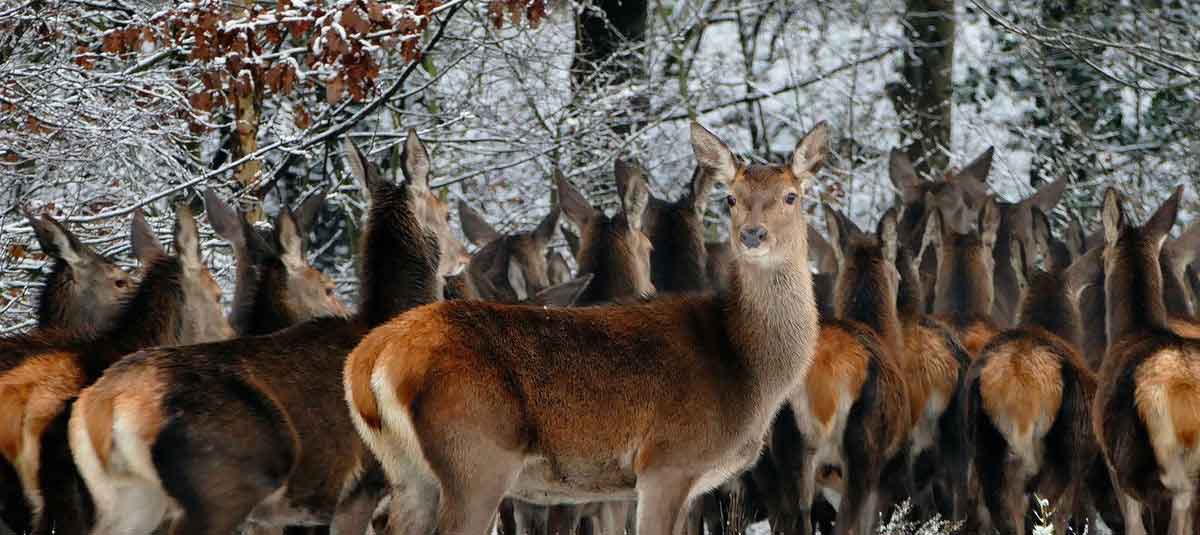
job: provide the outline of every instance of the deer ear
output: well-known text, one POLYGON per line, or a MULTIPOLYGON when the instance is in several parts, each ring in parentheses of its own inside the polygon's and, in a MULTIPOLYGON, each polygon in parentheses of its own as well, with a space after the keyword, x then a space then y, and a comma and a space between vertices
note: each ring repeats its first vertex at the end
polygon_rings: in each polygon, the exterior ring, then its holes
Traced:
POLYGON ((299 230, 302 234, 310 231, 318 218, 326 196, 326 191, 322 189, 311 195, 301 202, 300 206, 291 212, 293 218, 299 230))
POLYGON ((979 215, 978 225, 981 239, 985 248, 989 250, 993 248, 997 238, 998 229, 1000 224, 1000 217, 999 208, 994 199, 988 197, 984 202, 982 209, 979 215))
POLYGON ((73 267, 80 267, 87 260, 87 248, 75 236, 50 215, 43 215, 40 219, 35 217, 29 212, 25 210, 25 215, 43 251, 48 255, 61 260, 73 267))
POLYGON ((924 231, 920 248, 914 262, 914 266, 920 266, 922 262, 924 255, 930 250, 937 252, 941 246, 943 239, 944 225, 940 210, 936 208, 929 208, 927 212, 924 231))
POLYGON ((1083 255, 1086 249, 1086 235, 1077 217, 1071 217, 1069 221, 1064 241, 1073 258, 1077 258, 1083 255))
POLYGON ((410 185, 423 192, 429 190, 429 177, 431 170, 431 159, 426 147, 419 137, 415 129, 409 128, 402 157, 404 176, 410 185))
POLYGON ((987 181, 993 161, 994 147, 990 147, 954 176, 954 181, 960 185, 968 196, 971 205, 978 206, 988 197, 987 186, 987 181))
POLYGON ((1184 232, 1177 238, 1170 241, 1167 245, 1171 251, 1171 255, 1179 262, 1181 267, 1187 267, 1195 261, 1200 251, 1200 220, 1194 220, 1184 232))
POLYGON ((553 178, 557 189, 559 201, 565 214, 578 228, 583 229, 597 215, 597 211, 592 206, 574 186, 569 183, 562 173, 556 170, 553 178))
POLYGON ((229 242, 237 255, 243 255, 247 252, 242 217, 219 197, 214 190, 208 189, 203 194, 205 209, 210 224, 217 235, 229 242))
POLYGON ((533 232, 533 236, 541 248, 547 247, 552 238, 557 227, 561 212, 558 205, 554 205, 546 216, 540 222, 533 232))
POLYGON ((1077 301, 1085 289, 1103 278, 1103 268, 1102 255, 1104 247, 1100 246, 1093 248, 1076 258, 1066 271, 1067 288, 1068 294, 1073 302, 1077 301))
POLYGON ((343 139, 344 152, 348 166, 365 195, 369 199, 371 195, 384 181, 377 170, 366 158, 357 145, 347 136, 343 139))
POLYGON ((174 241, 175 251, 181 263, 188 269, 198 269, 202 267, 200 248, 200 239, 197 224, 191 210, 184 204, 178 204, 176 208, 176 221, 174 233, 174 241))
POLYGON ((649 202, 649 194, 648 187, 644 179, 640 175, 636 177, 631 178, 627 184, 627 189, 621 197, 622 207, 629 225, 633 228, 640 231, 642 228, 642 219, 649 202))
POLYGON ((812 128, 801 140, 794 149, 790 159, 789 164, 794 176, 802 183, 819 171, 825 163, 829 153, 828 137, 829 127, 827 121, 821 121, 812 128))
POLYGON ((490 225, 482 215, 465 202, 459 201, 458 206, 458 210, 460 225, 466 238, 477 247, 481 247, 499 238, 500 234, 490 225))
POLYGON ((714 180, 728 186, 733 181, 737 171, 736 163, 732 153, 726 144, 715 135, 698 123, 693 121, 690 127, 690 134, 691 142, 699 167, 714 180))
POLYGON ((565 307, 574 305, 586 290, 593 278, 593 274, 587 274, 546 289, 531 298, 528 303, 539 305, 565 307))
POLYGON ((895 265, 897 261, 899 245, 898 230, 898 218, 896 209, 893 207, 887 210, 880 220, 877 231, 877 236, 881 244, 884 256, 889 262, 895 265))
POLYGON ((1104 238, 1107 245, 1112 246, 1117 240, 1128 224, 1124 212, 1119 192, 1114 187, 1110 187, 1106 190, 1102 212, 1102 221, 1104 229, 1104 238))
POLYGON ((829 242, 820 233, 813 225, 809 224, 807 227, 807 237, 810 261, 819 273, 836 273, 837 269, 837 256, 829 242))
POLYGON ((629 189, 631 182, 637 180, 644 180, 644 172, 640 165, 633 161, 617 158, 614 162, 614 174, 617 191, 619 198, 624 198, 626 193, 629 189))
POLYGON ((564 257, 556 251, 551 250, 546 254, 548 277, 552 285, 563 284, 571 279, 571 270, 564 257))
POLYGON ((848 240, 848 229, 843 228, 842 220, 834 209, 826 203, 822 203, 822 207, 826 224, 827 232, 829 239, 829 246, 837 265, 837 270, 841 269, 845 247, 848 240))
POLYGON ((1068 179, 1064 176, 1048 184, 1042 186, 1031 196, 1021 203, 1032 207, 1036 207, 1047 214, 1051 213, 1062 197, 1068 184, 1068 179))
POLYGON ((1009 241, 1010 251, 1010 262, 1018 281, 1019 286, 1023 288, 1027 286, 1028 282, 1028 271, 1031 267, 1031 263, 1026 253, 1026 249, 1023 242, 1019 239, 1015 238, 1009 241))
POLYGON ((281 211, 277 219, 275 227, 275 237, 278 245, 280 258, 286 266, 294 268, 305 264, 305 241, 303 232, 293 217, 286 211, 281 211))
POLYGON ((893 184, 900 194, 905 203, 912 203, 922 200, 920 186, 922 181, 916 173, 915 169, 909 157, 900 148, 893 148, 890 154, 889 163, 889 175, 893 184))
POLYGON ((528 287, 523 268, 514 256, 509 256, 507 268, 507 280, 518 301, 525 301, 528 297, 528 287))
POLYGON ((166 253, 151 227, 147 222, 142 211, 138 209, 133 212, 131 224, 131 246, 133 253, 143 265, 147 264, 166 253))
POLYGON ((1164 239, 1169 236, 1170 231, 1177 219, 1179 205, 1182 197, 1183 190, 1183 186, 1179 185, 1174 192, 1155 212, 1149 219, 1143 227, 1154 239, 1158 240, 1160 246, 1164 239))
POLYGON ((581 246, 580 237, 573 232, 566 226, 560 226, 560 230, 569 249, 573 257, 574 258, 578 258, 581 246))
POLYGON ((693 174, 691 185, 691 200, 694 212, 702 218, 707 209, 709 197, 715 185, 715 179, 711 173, 705 173, 698 169, 693 174))
POLYGON ((1051 251, 1050 247, 1054 240, 1052 228, 1052 224, 1048 216, 1039 208, 1034 205, 1031 209, 1032 229, 1034 244, 1034 248, 1031 252, 1030 265, 1034 264, 1035 260, 1039 257, 1043 259, 1049 268, 1051 257, 1051 251))

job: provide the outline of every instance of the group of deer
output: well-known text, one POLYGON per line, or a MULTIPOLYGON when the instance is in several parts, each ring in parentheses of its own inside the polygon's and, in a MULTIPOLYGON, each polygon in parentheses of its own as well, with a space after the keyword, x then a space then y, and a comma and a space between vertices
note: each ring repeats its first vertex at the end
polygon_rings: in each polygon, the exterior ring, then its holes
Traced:
POLYGON ((369 200, 362 236, 358 311, 346 312, 326 278, 306 261, 305 237, 323 202, 319 195, 276 217, 273 232, 262 232, 209 192, 205 201, 208 223, 235 251, 237 278, 232 313, 224 316, 218 287, 201 260, 198 225, 186 206, 178 207, 173 254, 166 253, 140 214, 133 217, 132 250, 144 267, 138 282, 49 217, 29 217, 44 251, 55 260, 33 332, 0 340, 0 516, 18 532, 110 534, 271 532, 327 526, 331 533, 455 534, 572 532, 579 526, 605 533, 680 535, 689 529, 730 530, 730 509, 756 502, 776 533, 809 533, 832 501, 835 533, 872 533, 881 513, 910 498, 920 515, 965 519, 968 531, 1024 532, 1033 494, 1051 500, 1056 528, 1097 513, 1119 531, 1193 533, 1200 457, 1200 361, 1189 295, 1198 230, 1165 244, 1181 199, 1178 191, 1141 228, 1130 223, 1114 190, 1104 198, 1102 238, 1085 238, 1077 224, 1056 240, 1047 216, 1066 184, 1058 181, 1018 204, 999 203, 986 193, 991 153, 938 181, 920 180, 903 154, 893 153, 890 172, 903 200, 868 233, 826 205, 827 240, 807 224, 802 196, 827 157, 828 126, 821 122, 802 138, 785 165, 746 164, 712 133, 693 123, 690 140, 698 162, 688 193, 674 203, 652 197, 642 170, 619 160, 614 171, 621 209, 610 218, 558 175, 556 203, 534 231, 502 235, 466 204, 458 207, 464 234, 480 248, 455 277, 465 251, 449 230, 447 205, 429 190, 430 155, 411 130, 400 159, 401 180, 389 180, 349 142, 345 159, 369 200), (724 185, 731 224, 729 244, 704 243, 703 217, 714 185, 724 185), (564 257, 548 249, 562 212, 579 230, 563 229, 579 270, 573 280, 564 257))

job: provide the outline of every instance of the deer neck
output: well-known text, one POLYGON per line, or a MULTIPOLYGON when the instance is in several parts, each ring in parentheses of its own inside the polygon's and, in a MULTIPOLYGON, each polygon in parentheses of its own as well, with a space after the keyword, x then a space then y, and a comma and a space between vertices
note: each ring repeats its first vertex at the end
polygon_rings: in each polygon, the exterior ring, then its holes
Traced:
POLYGON ((955 317, 962 320, 972 320, 976 318, 990 316, 992 304, 992 295, 989 278, 991 274, 981 267, 974 264, 966 255, 952 254, 945 254, 941 260, 942 265, 937 278, 937 290, 935 300, 935 314, 955 317))
POLYGON ((754 394, 760 407, 776 408, 784 398, 803 378, 811 363, 819 328, 810 272, 807 259, 807 243, 802 241, 788 260, 777 265, 763 266, 749 263, 743 257, 734 261, 729 289, 728 331, 753 380, 754 394))
POLYGON ((1035 274, 1020 303, 1019 325, 1023 327, 1036 327, 1052 333, 1078 347, 1081 343, 1082 334, 1078 309, 1067 294, 1068 290, 1067 282, 1061 277, 1042 272, 1035 274))
POLYGON ((1169 331, 1167 314, 1162 293, 1162 278, 1156 256, 1152 258, 1139 255, 1126 253, 1127 257, 1117 261, 1124 265, 1106 275, 1105 285, 1106 295, 1106 323, 1108 334, 1108 342, 1110 346, 1126 335, 1153 330, 1169 331))
POLYGON ((837 318, 855 321, 866 325, 876 332, 885 346, 894 353, 899 351, 901 344, 900 325, 897 312, 894 306, 895 296, 887 287, 885 282, 870 274, 864 274, 849 280, 843 279, 838 281, 838 287, 835 291, 837 295, 837 318))

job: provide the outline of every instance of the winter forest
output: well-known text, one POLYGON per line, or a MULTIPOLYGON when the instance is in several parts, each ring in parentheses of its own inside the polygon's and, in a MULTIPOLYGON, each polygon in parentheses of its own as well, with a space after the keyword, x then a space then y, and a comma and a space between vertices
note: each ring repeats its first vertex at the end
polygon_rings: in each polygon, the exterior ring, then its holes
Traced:
MULTIPOLYGON (((834 162, 819 179, 819 195, 866 224, 898 194, 887 176, 888 153, 897 146, 909 154, 920 174, 937 175, 996 147, 989 183, 1001 198, 1020 199, 1045 182, 1066 176, 1071 184, 1056 214, 1096 222, 1103 186, 1114 183, 1132 195, 1140 215, 1165 197, 1171 185, 1195 182, 1200 146, 1196 80, 1200 76, 1199 5, 1189 2, 988 1, 924 2, 683 1, 497 2, 158 2, 9 0, 0 11, 0 227, 0 330, 30 327, 38 271, 46 264, 18 207, 25 206, 59 216, 102 253, 126 257, 128 214, 139 206, 165 234, 173 202, 199 203, 201 189, 213 189, 255 214, 270 214, 320 188, 330 192, 309 256, 336 279, 344 297, 356 293, 351 255, 361 205, 339 155, 339 141, 347 135, 392 171, 405 128, 415 128, 431 147, 439 195, 476 207, 500 232, 531 226, 551 204, 552 172, 560 171, 601 205, 616 205, 610 173, 615 157, 635 159, 646 169, 654 195, 673 199, 683 191, 695 164, 685 138, 689 118, 721 134, 738 154, 755 161, 779 161, 801 133, 821 119, 832 123, 834 162)), ((712 240, 725 236, 721 206, 713 204, 708 215, 712 240)), ((229 266, 227 249, 215 240, 204 250, 218 266, 229 266)), ((232 271, 217 268, 221 284, 232 284, 232 271)), ((1196 188, 1187 188, 1185 205, 1193 206, 1196 188)))
MULTIPOLYGON (((1057 234, 1075 259, 1107 239, 1105 223, 1119 218, 1105 191, 1120 191, 1122 224, 1144 223, 1182 253, 1180 301, 1191 323, 1172 332, 1195 334, 1196 269, 1188 267, 1200 245, 1200 63, 1200 1, 1163 0, 0 0, 0 412, 19 389, 6 384, 5 339, 39 328, 39 301, 59 251, 47 251, 47 215, 137 280, 151 271, 142 254, 159 242, 186 260, 185 244, 196 244, 232 318, 244 252, 229 241, 232 212, 269 235, 325 286, 287 303, 343 312, 367 303, 363 246, 384 182, 410 183, 428 169, 429 211, 448 222, 438 274, 460 282, 472 256, 502 236, 537 228, 552 254, 537 261, 557 285, 579 268, 580 203, 612 215, 698 194, 709 263, 717 242, 740 241, 752 249, 767 238, 730 227, 737 204, 729 184, 691 188, 723 161, 716 147, 728 147, 741 169, 815 158, 817 142, 827 149, 798 206, 833 247, 824 259, 811 242, 814 271, 836 278, 858 239, 876 235, 891 262, 916 262, 928 307, 936 309, 929 244, 952 256, 958 215, 972 227, 1025 225, 997 243, 981 230, 983 243, 1005 248, 996 258, 1030 254, 1044 227, 1043 256, 996 268, 995 297, 1011 328, 1038 268, 1075 276, 1055 255, 1057 234), (962 188, 960 205, 921 220, 912 257, 887 246, 906 216, 888 208, 936 198, 913 190, 935 183, 962 188), (996 214, 1023 201, 1028 219, 996 214), (282 221, 287 213, 302 246, 290 244, 282 221)), ((1045 533, 1101 529, 1123 534, 1121 519, 1143 514, 1118 501, 1101 461, 1071 473, 1105 488, 1074 503, 1028 502, 1030 525, 1045 533)), ((742 499, 764 502, 773 533, 809 533, 781 523, 792 488, 746 490, 733 484, 698 498, 687 528, 694 534, 732 532, 761 517, 737 509, 742 499)), ((55 521, 27 486, 39 468, 9 459, 0 470, 0 535, 8 524, 37 531, 55 521), (24 495, 3 488, 10 474, 22 477, 24 495)), ((882 525, 883 533, 937 533, 955 527, 966 486, 879 504, 919 513, 882 525)), ((1200 505, 1170 517, 1171 502, 1145 502, 1152 533, 1196 534, 1200 505)), ((858 508, 841 467, 805 475, 838 488, 817 499, 858 508)), ((1104 354, 1104 305, 1084 321, 1082 355, 1104 354), (1100 322, 1098 346, 1087 347, 1090 321, 1100 322)), ((538 301, 548 284, 508 270, 509 301, 538 301)), ((598 533, 634 517, 626 510, 555 509, 539 513, 592 516, 598 533)), ((375 510, 375 530, 399 533, 399 493, 375 510)), ((1187 367, 1190 415, 1200 414, 1200 348, 1187 367)), ((1184 470, 1193 490, 1200 471, 1197 417, 1184 470)), ((1078 387, 1093 395, 1098 367, 1053 394, 1067 400, 1078 387)), ((15 436, 0 428, 0 454, 26 455, 15 436)), ((964 326, 960 348, 975 357, 974 332, 964 326)), ((997 504, 989 521, 1007 532, 997 504)), ((367 442, 369 420, 353 422, 367 442)), ((839 515, 836 534, 854 532, 839 515)))

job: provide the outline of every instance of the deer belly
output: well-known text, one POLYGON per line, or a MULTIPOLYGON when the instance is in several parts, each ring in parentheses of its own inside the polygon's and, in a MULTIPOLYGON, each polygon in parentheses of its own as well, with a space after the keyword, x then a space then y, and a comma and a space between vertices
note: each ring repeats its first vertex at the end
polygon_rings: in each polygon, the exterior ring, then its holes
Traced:
POLYGON ((580 503, 635 498, 636 477, 630 463, 617 458, 600 460, 583 459, 535 457, 527 460, 515 486, 509 493, 513 496, 529 503, 548 505, 567 503, 580 503))

